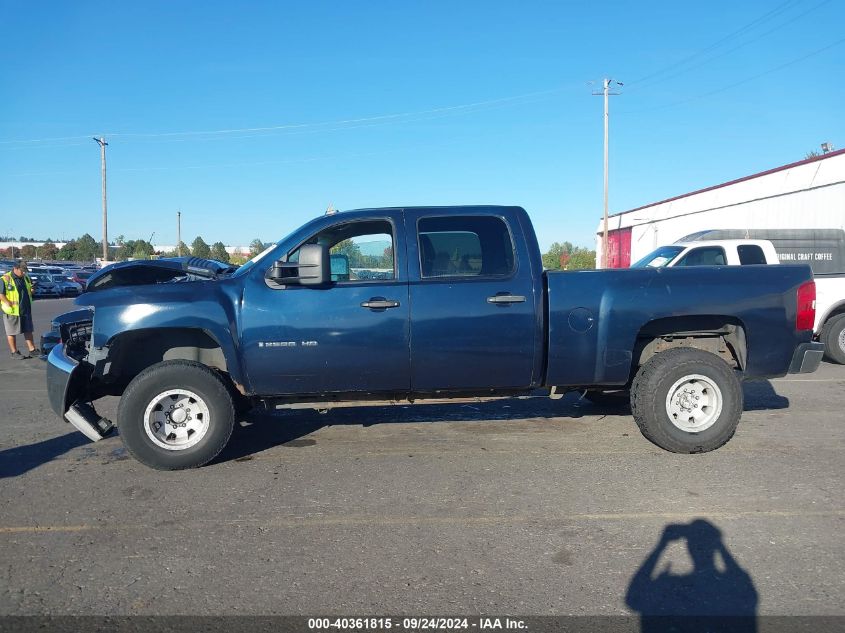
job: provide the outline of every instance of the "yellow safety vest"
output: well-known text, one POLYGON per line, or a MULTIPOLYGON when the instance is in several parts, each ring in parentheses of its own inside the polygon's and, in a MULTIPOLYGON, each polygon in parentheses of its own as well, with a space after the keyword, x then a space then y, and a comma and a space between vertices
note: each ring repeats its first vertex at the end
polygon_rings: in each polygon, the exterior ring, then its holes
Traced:
MULTIPOLYGON (((7 300, 14 304, 10 306, 2 302, 2 312, 11 316, 20 316, 19 303, 20 299, 16 284, 12 277, 14 273, 10 271, 2 276, 3 284, 3 290, 7 300)), ((28 275, 24 274, 25 285, 29 296, 30 302, 32 301, 32 282, 28 275)))

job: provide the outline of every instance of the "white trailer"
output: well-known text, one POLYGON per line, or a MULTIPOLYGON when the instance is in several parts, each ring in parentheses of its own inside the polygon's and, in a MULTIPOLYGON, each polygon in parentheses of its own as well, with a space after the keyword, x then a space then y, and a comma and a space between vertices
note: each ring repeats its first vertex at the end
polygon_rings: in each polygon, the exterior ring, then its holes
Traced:
MULTIPOLYGON (((610 267, 627 267, 659 246, 672 243, 697 232, 732 229, 750 232, 737 237, 756 237, 749 233, 756 229, 845 229, 845 150, 839 150, 718 185, 612 215, 609 219, 608 259, 610 267)), ((603 221, 597 227, 597 262, 601 262, 603 221)))
MULTIPOLYGON (((845 362, 845 150, 840 150, 613 215, 609 218, 608 247, 608 266, 614 268, 628 267, 659 247, 682 242, 697 242, 700 247, 704 240, 754 239, 771 241, 781 263, 807 263, 813 268, 817 284, 817 311, 816 336, 828 346, 830 356, 839 362, 845 362)), ((599 222, 597 241, 597 262, 601 261, 603 241, 603 222, 599 222)))

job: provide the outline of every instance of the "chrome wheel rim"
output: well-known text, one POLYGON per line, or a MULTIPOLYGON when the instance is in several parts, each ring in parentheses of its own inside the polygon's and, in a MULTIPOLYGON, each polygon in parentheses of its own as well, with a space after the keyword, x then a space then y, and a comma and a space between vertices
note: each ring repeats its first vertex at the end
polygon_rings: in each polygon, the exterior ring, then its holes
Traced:
POLYGON ((838 344, 840 348, 844 353, 845 351, 845 328, 843 328, 840 332, 838 336, 838 344))
POLYGON ((210 416, 208 407, 202 398, 195 393, 185 389, 171 389, 158 394, 151 400, 144 413, 144 428, 148 437, 156 446, 169 450, 185 450, 194 446, 203 439, 209 428, 210 416))
POLYGON ((710 378, 697 374, 685 376, 675 382, 669 390, 667 396, 665 406, 668 417, 674 426, 683 431, 691 433, 699 433, 711 427, 719 418, 723 404, 723 397, 720 389, 710 378))

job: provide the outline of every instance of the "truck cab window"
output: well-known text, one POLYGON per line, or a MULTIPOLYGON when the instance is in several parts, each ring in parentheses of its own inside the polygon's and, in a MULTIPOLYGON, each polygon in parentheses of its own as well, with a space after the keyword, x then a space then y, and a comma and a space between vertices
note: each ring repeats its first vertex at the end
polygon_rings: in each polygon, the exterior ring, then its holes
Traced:
POLYGON ((689 252, 679 260, 676 266, 719 266, 727 264, 725 253, 721 247, 703 247, 694 249, 689 252))
MULTIPOLYGON (((396 279, 393 232, 391 223, 386 220, 369 220, 339 224, 325 229, 305 242, 307 244, 324 244, 330 248, 331 278, 333 282, 392 280, 396 279)), ((299 255, 299 247, 288 256, 288 261, 297 262, 299 255)))
POLYGON ((501 218, 486 216, 440 216, 420 219, 418 225, 418 240, 420 259, 421 278, 484 277, 507 277, 514 271, 515 256, 509 228, 501 218))
POLYGON ((737 249, 740 262, 741 265, 752 265, 767 264, 763 250, 760 246, 751 244, 752 245, 740 245, 737 249))

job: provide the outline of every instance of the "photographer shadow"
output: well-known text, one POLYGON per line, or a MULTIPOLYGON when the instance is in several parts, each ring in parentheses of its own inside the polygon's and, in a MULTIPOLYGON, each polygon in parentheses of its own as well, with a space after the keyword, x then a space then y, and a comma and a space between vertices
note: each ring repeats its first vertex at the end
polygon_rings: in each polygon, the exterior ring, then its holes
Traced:
POLYGON ((631 579, 626 596, 626 604, 632 610, 640 614, 642 633, 669 630, 694 633, 709 631, 722 631, 748 633, 756 632, 758 595, 751 577, 735 560, 723 542, 721 531, 709 521, 698 519, 688 524, 667 525, 656 546, 631 579), (669 562, 655 575, 659 562, 673 542, 684 540, 694 568, 686 573, 673 573, 669 562))

